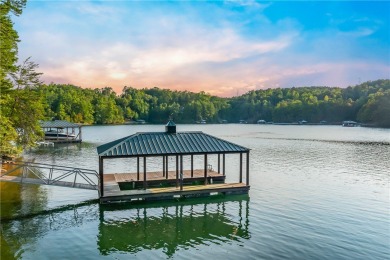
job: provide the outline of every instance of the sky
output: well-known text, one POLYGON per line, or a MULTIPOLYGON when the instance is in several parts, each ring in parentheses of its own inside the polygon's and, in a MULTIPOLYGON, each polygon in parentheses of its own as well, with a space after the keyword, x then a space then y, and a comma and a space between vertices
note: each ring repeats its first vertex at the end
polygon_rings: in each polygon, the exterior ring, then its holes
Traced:
POLYGON ((29 0, 22 16, 12 18, 20 37, 19 50, 20 62, 29 57, 40 66, 38 70, 43 73, 42 80, 46 83, 71 84, 87 88, 111 87, 119 94, 124 87, 147 88, 157 87, 167 89, 196 92, 204 91, 210 94, 224 97, 240 95, 252 90, 282 87, 317 86, 347 87, 371 80, 390 78, 390 1, 288 1, 258 2, 250 0, 225 1, 38 1, 29 0))

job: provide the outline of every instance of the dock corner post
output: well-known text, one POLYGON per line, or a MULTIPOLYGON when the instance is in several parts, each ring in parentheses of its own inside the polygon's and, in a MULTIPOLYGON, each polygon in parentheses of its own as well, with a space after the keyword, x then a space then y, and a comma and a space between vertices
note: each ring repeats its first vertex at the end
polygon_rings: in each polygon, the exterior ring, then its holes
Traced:
POLYGON ((207 185, 207 167, 208 163, 207 158, 207 154, 204 154, 204 185, 207 185))
POLYGON ((100 155, 99 157, 99 185, 100 183, 99 188, 100 198, 104 196, 104 183, 103 172, 104 174, 103 169, 103 159, 100 155))
POLYGON ((239 168, 240 166, 239 175, 239 183, 242 183, 243 167, 242 163, 243 159, 243 155, 241 151, 240 156, 240 161, 239 168))
POLYGON ((147 186, 146 177, 146 156, 144 156, 143 158, 143 162, 144 166, 143 164, 144 169, 143 182, 143 186, 145 190, 147 186))
POLYGON ((176 188, 179 187, 179 159, 177 154, 176 157, 176 188))
POLYGON ((246 154, 246 185, 249 186, 249 150, 246 154))

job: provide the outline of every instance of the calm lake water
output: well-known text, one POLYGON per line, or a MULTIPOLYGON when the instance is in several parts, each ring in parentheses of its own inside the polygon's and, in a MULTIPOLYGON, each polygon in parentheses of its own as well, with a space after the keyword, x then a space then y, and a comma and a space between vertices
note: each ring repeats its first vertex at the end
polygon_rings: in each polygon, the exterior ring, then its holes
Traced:
MULTIPOLYGON (((1 183, 1 259, 159 259, 163 258, 184 259, 319 259, 390 259, 390 189, 389 184, 390 160, 390 129, 344 128, 340 126, 308 126, 240 125, 228 124, 224 125, 178 125, 178 131, 202 131, 250 148, 250 195, 231 196, 131 205, 101 206, 96 202, 97 192, 69 188, 1 183)), ((25 153, 25 159, 34 159, 38 162, 86 168, 98 170, 96 146, 137 132, 154 131, 164 131, 164 125, 119 126, 92 126, 83 128, 84 143, 31 150, 25 153)), ((227 162, 227 181, 238 181, 239 155, 229 155, 227 162)), ((131 171, 134 167, 131 161, 115 160, 107 164, 107 170, 131 171)), ((161 167, 159 161, 151 162, 154 167, 161 167)), ((216 166, 216 159, 211 158, 210 163, 216 166)))

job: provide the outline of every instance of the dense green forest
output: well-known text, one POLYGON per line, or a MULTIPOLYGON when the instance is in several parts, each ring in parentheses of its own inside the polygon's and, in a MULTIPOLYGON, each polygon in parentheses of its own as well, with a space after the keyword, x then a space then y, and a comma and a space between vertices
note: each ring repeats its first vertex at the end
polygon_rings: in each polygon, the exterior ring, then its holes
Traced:
POLYGON ((35 90, 43 100, 46 119, 58 119, 87 124, 113 124, 139 120, 144 120, 149 123, 166 123, 170 116, 178 123, 194 123, 204 119, 209 123, 218 123, 224 121, 235 123, 244 120, 249 123, 254 123, 260 119, 277 123, 291 123, 303 120, 313 123, 324 121, 335 123, 345 120, 354 120, 364 123, 385 127, 390 127, 390 80, 377 80, 346 88, 314 87, 282 88, 251 91, 239 97, 223 98, 212 96, 203 92, 197 93, 156 88, 146 89, 137 89, 130 87, 124 87, 122 93, 117 94, 109 87, 101 89, 85 89, 75 86, 54 84, 38 86, 35 90))

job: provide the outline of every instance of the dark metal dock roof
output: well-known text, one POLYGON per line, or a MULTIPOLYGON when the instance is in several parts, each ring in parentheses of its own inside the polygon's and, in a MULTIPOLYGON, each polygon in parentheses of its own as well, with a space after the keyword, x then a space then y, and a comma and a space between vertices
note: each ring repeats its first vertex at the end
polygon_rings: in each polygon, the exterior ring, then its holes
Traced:
POLYGON ((250 150, 249 149, 204 133, 202 132, 179 132, 175 133, 159 132, 150 132, 146 133, 137 133, 97 147, 98 155, 104 157, 122 157, 145 156, 189 154, 234 153, 247 152, 250 150))
POLYGON ((80 125, 78 124, 73 123, 63 120, 53 120, 49 121, 40 121, 40 126, 43 128, 69 128, 80 127, 80 125))

